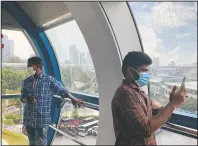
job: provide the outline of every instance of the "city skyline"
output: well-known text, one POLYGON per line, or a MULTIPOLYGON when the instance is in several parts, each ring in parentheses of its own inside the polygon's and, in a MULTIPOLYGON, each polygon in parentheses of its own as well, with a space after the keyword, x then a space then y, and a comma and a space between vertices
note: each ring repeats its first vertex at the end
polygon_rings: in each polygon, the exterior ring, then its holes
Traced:
MULTIPOLYGON (((65 61, 69 60, 71 62, 69 63, 77 64, 89 64, 89 65, 93 64, 92 61, 91 56, 88 50, 81 50, 77 48, 75 44, 73 44, 68 48, 70 48, 68 53, 66 54, 70 54, 67 59, 61 61, 61 64, 65 64, 65 61), (82 63, 80 61, 80 54, 81 54, 83 53, 85 57, 84 58, 85 61, 82 63), (73 49, 77 51, 74 51, 73 55, 70 55, 73 53, 71 53, 73 49), (76 57, 77 59, 77 60, 75 59, 76 57), (75 57, 72 57, 73 56, 75 57), (72 58, 74 59, 71 59, 72 58)), ((8 46, 6 44, 6 40, 7 42, 9 41, 14 43, 11 44, 14 44, 13 46, 13 50, 11 54, 13 54, 10 56, 18 56, 23 59, 26 60, 30 57, 35 56, 35 53, 33 52, 31 45, 30 48, 27 50, 31 52, 28 52, 29 55, 25 55, 25 57, 24 58, 22 54, 18 55, 17 51, 18 51, 17 47, 19 46, 14 46, 15 44, 16 41, 11 39, 8 39, 8 36, 10 33, 11 32, 7 33, 6 31, 8 30, 4 30, 4 32, 6 32, 4 35, 5 40, 3 42, 5 45, 5 47, 3 48, 2 54, 4 54, 3 52, 6 52, 4 51, 8 46), (31 49, 32 51, 30 51, 31 49), (17 49, 14 49, 15 48, 17 49)), ((194 61, 194 62, 187 64, 181 64, 174 61, 169 61, 168 63, 167 61, 167 66, 171 66, 171 62, 173 67, 174 66, 177 65, 177 66, 190 65, 197 65, 197 62, 194 61)), ((153 66, 160 66, 160 58, 158 57, 151 57, 153 61, 152 67, 153 66)), ((5 58, 6 57, 2 57, 3 61, 5 58)), ((19 33, 17 34, 21 33, 17 31, 16 34, 19 33)), ((25 37, 22 39, 26 39, 25 37)), ((12 37, 10 38, 15 38, 13 37, 12 37)))
MULTIPOLYGON (((179 2, 180 3, 164 2, 146 2, 142 3, 136 2, 130 2, 129 4, 135 18, 145 52, 152 58, 155 57, 159 57, 159 66, 167 66, 173 61, 180 66, 190 65, 196 62, 197 58, 197 10, 196 3, 192 2, 185 3, 179 2), (163 10, 163 13, 160 13, 160 10, 163 10)), ((88 47, 82 33, 75 20, 71 21, 63 24, 53 28, 45 31, 46 34, 50 41, 59 61, 63 63, 65 60, 69 60, 70 56, 69 52, 70 46, 75 45, 80 54, 82 52, 89 53, 88 47)), ((22 32, 19 31, 7 30, 2 29, 2 33, 8 35, 9 39, 14 40, 15 47, 14 55, 27 59, 29 55, 34 53, 32 48, 27 39, 22 32)), ((120 50, 122 54, 126 54, 125 50, 120 50)))
MULTIPOLYGON (((89 52, 80 52, 78 48, 77 49, 76 45, 71 45, 73 46, 70 46, 69 52, 70 56, 69 54, 69 60, 71 64, 75 64, 80 65, 78 64, 83 65, 89 65, 93 64, 91 58, 91 56, 89 52)), ((64 62, 61 62, 62 65, 64 62)))
POLYGON ((4 61, 8 59, 10 57, 14 56, 14 41, 12 39, 8 39, 8 35, 4 35, 6 34, 2 35, 4 36, 4 42, 3 40, 4 48, 2 50, 2 54, 3 58, 2 56, 2 61, 4 61))

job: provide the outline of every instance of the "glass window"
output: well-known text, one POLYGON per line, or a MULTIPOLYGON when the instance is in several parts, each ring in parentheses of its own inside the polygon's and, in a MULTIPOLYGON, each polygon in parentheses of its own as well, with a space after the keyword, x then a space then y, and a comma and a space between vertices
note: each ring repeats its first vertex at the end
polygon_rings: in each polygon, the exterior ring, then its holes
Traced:
MULTIPOLYGON (((58 129, 65 133, 67 135, 82 143, 86 145, 95 145, 98 133, 99 112, 99 111, 94 110, 89 108, 83 107, 76 109, 70 102, 66 102, 61 110, 60 123, 59 121, 58 129)), ((72 145, 76 145, 73 141, 67 138, 61 134, 57 132, 56 136, 54 140, 53 145, 59 145, 63 144, 72 145)))
POLYGON ((2 136, 2 140, 5 145, 28 145, 28 140, 27 135, 23 127, 22 120, 23 117, 22 116, 23 107, 19 99, 19 98, 15 99, 2 99, 2 136))
POLYGON ((70 90, 71 91, 75 91, 83 93, 86 93, 94 95, 98 95, 98 88, 95 71, 94 68, 92 61, 87 45, 81 32, 75 20, 69 22, 45 31, 46 34, 51 42, 53 46, 58 60, 61 73, 62 81, 66 88, 70 90))
MULTIPOLYGON (((53 28, 45 31, 45 32, 53 46, 59 63, 61 74, 62 81, 64 85, 68 90, 83 93, 94 95, 98 95, 98 88, 95 71, 92 60, 87 45, 81 32, 75 20, 68 22, 53 28)), ((83 108, 75 109, 71 103, 66 103, 62 109, 61 113, 60 122, 58 128, 66 134, 85 144, 91 145, 95 145, 98 132, 98 121, 99 111, 94 110, 87 108, 83 108)), ((68 143, 73 143, 72 141, 64 137, 57 133, 53 144, 59 144, 57 145, 68 143)))
POLYGON ((165 130, 161 130, 157 135, 156 133, 156 140, 158 145, 197 145, 197 139, 185 136, 180 134, 174 133, 170 131, 165 130))
POLYGON ((26 69, 27 67, 27 59, 32 56, 35 56, 33 49, 28 40, 22 31, 7 30, 3 29, 2 32, 3 36, 2 43, 5 45, 2 49, 2 93, 5 94, 9 94, 20 93, 21 86, 22 82, 25 78, 29 76, 29 75, 26 69))
POLYGON ((145 52, 152 57, 153 63, 151 67, 151 71, 152 77, 150 83, 150 94, 152 99, 163 105, 167 104, 169 100, 169 96, 170 92, 174 85, 180 86, 181 83, 184 76, 188 77, 185 84, 188 91, 188 100, 183 104, 182 104, 178 110, 182 110, 186 112, 197 114, 197 48, 197 2, 133 2, 129 3, 130 8, 133 13, 140 35, 145 52))
MULTIPOLYGON (((20 93, 22 81, 27 77, 29 76, 29 75, 26 69, 27 68, 27 64, 26 62, 29 57, 34 56, 35 56, 35 54, 32 47, 26 37, 22 31, 7 30, 3 29, 2 32, 3 37, 2 40, 2 44, 4 44, 4 47, 0 50, 2 50, 2 94, 15 94, 20 93)), ((28 143, 27 137, 25 131, 23 130, 22 119, 22 109, 23 107, 19 99, 19 98, 15 99, 2 99, 2 139, 4 144, 15 145, 13 144, 22 145, 27 145, 28 143), (17 137, 18 138, 13 138, 13 137, 17 137)))

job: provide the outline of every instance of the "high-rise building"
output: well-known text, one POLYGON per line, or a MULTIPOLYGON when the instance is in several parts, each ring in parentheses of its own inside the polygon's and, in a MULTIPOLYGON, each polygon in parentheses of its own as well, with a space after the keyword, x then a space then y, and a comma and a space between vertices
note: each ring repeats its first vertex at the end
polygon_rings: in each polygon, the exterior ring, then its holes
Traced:
POLYGON ((70 60, 67 60, 66 58, 65 63, 66 64, 71 64, 70 60))
POLYGON ((172 61, 167 65, 171 67, 177 66, 175 65, 177 64, 173 61, 172 61))
POLYGON ((197 62, 193 62, 195 63, 192 63, 192 66, 197 67, 197 62))
POLYGON ((7 35, 4 34, 3 37, 4 35, 3 40, 4 48, 2 50, 2 61, 5 61, 10 57, 14 56, 14 41, 13 40, 9 40, 7 35))
POLYGON ((69 53, 70 56, 69 56, 71 64, 79 64, 79 50, 75 47, 77 46, 74 45, 70 46, 69 53))
POLYGON ((87 52, 87 60, 86 58, 87 62, 86 60, 87 64, 88 65, 92 65, 93 64, 91 56, 89 52, 87 52))
POLYGON ((80 63, 81 65, 85 65, 86 64, 85 53, 86 52, 81 52, 80 55, 80 63))

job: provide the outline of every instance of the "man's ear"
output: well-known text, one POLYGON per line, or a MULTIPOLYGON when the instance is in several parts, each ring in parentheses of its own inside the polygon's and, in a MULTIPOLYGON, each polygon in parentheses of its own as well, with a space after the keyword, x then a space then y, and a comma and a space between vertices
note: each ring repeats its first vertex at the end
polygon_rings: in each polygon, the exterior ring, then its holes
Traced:
POLYGON ((131 75, 133 76, 135 80, 138 80, 139 78, 139 74, 138 74, 136 70, 135 72, 135 69, 131 67, 128 67, 131 75))
POLYGON ((38 63, 37 68, 41 68, 40 69, 43 67, 41 66, 43 65, 39 64, 38 63))
POLYGON ((133 75, 131 71, 131 67, 129 66, 126 70, 126 75, 128 76, 133 75))
POLYGON ((33 70, 37 71, 35 70, 38 68, 37 65, 33 65, 30 67, 33 67, 33 70))

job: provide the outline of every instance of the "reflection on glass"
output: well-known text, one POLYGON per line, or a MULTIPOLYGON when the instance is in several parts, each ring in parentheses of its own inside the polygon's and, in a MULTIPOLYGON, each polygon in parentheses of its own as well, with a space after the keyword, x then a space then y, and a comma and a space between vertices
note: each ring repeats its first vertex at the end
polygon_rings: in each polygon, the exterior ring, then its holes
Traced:
MULTIPOLYGON (((68 102, 66 102, 61 112, 61 117, 60 122, 58 126, 59 129, 68 135, 83 143, 87 145, 94 145, 96 144, 96 140, 98 133, 99 111, 98 111, 84 107, 82 107, 78 109, 74 108, 72 104, 68 102)), ((54 143, 59 145, 62 144, 66 144, 69 139, 65 139, 61 134, 57 133, 54 143)))
POLYGON ((5 94, 13 94, 20 93, 21 86, 22 82, 25 78, 29 76, 29 74, 26 69, 27 67, 27 59, 30 57, 35 56, 35 53, 34 53, 32 48, 27 39, 21 31, 5 30, 3 28, 2 33, 4 37, 2 41, 4 43, 4 47, 2 50, 2 93, 5 94))
POLYGON ((138 28, 145 52, 152 57, 153 63, 150 69, 152 76, 150 83, 150 91, 151 98, 163 105, 167 104, 169 100, 169 96, 170 92, 174 85, 180 86, 181 83, 184 76, 187 78, 186 83, 186 87, 188 91, 188 100, 180 106, 179 110, 192 113, 197 114, 197 48, 197 2, 134 2, 129 3, 130 8, 133 13, 138 28))
POLYGON ((22 118, 22 105, 19 99, 19 98, 15 99, 2 99, 2 138, 4 142, 10 145, 26 145, 28 144, 28 140, 27 135, 26 136, 24 129, 23 131, 22 118))
POLYGON ((98 89, 96 77, 94 68, 90 54, 87 45, 81 32, 75 20, 66 23, 53 28, 46 31, 45 32, 52 44, 56 53, 60 68, 62 80, 63 84, 71 91, 76 91, 80 92, 94 95, 98 95, 98 89))
POLYGON ((197 139, 189 137, 179 134, 165 130, 163 130, 158 134, 156 136, 157 144, 160 145, 197 145, 197 139))

